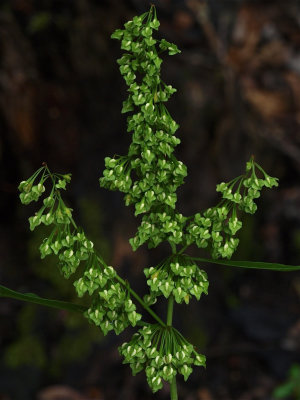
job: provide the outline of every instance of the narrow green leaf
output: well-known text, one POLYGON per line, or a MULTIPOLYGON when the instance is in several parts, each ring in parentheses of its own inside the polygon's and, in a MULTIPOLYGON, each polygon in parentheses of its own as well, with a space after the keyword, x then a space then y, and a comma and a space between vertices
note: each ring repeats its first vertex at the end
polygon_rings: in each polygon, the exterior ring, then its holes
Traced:
POLYGON ((191 257, 193 260, 205 262, 222 265, 229 266, 244 268, 253 269, 262 269, 278 271, 293 271, 300 270, 300 266, 286 265, 285 264, 273 263, 254 261, 242 261, 220 260, 216 260, 203 258, 191 257))
POLYGON ((65 310, 82 313, 86 311, 87 307, 80 305, 68 302, 43 298, 36 295, 32 293, 25 293, 25 294, 17 292, 1 285, 0 286, 0 297, 12 298, 19 300, 33 303, 49 307, 65 310))

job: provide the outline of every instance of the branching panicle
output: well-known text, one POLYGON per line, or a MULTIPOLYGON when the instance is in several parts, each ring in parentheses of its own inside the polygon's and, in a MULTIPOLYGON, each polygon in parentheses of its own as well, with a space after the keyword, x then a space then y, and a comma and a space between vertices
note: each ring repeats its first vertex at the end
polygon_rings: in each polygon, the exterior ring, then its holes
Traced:
POLYGON ((187 227, 186 244, 194 243, 200 248, 208 248, 211 252, 212 259, 225 258, 230 259, 238 246, 239 240, 235 235, 242 228, 242 223, 238 217, 240 212, 254 214, 257 208, 254 200, 260 196, 260 192, 263 187, 271 188, 278 185, 278 179, 268 175, 252 158, 246 163, 246 170, 245 174, 238 177, 227 183, 223 182, 217 185, 216 190, 222 194, 222 200, 217 206, 208 209, 201 214, 197 213, 187 227))
POLYGON ((182 184, 187 172, 185 165, 176 159, 173 153, 180 140, 174 136, 178 126, 172 118, 164 104, 176 90, 162 81, 160 75, 160 69, 162 60, 158 55, 165 51, 172 55, 180 52, 176 45, 170 43, 163 39, 159 41, 152 36, 159 26, 154 6, 150 11, 126 23, 123 30, 117 30, 111 37, 121 41, 121 48, 127 52, 118 61, 121 73, 128 87, 129 98, 123 102, 122 113, 133 112, 128 119, 128 132, 132 132, 132 142, 127 156, 105 159, 106 168, 100 181, 101 186, 114 190, 119 190, 125 193, 125 205, 135 205, 135 215, 144 214, 136 236, 129 241, 135 251, 141 244, 148 243, 149 248, 156 246, 165 240, 175 244, 182 243, 182 233, 186 220, 181 214, 175 211, 177 199, 176 190, 182 184))
POLYGON ((48 237, 44 239, 40 247, 41 259, 53 253, 59 257, 60 272, 68 279, 77 269, 82 261, 85 265, 85 271, 82 277, 74 283, 79 298, 87 292, 92 298, 92 305, 85 313, 86 317, 101 328, 104 334, 113 329, 118 334, 130 325, 135 326, 141 317, 131 299, 128 290, 118 282, 118 277, 114 268, 105 264, 96 253, 93 242, 88 239, 82 230, 78 228, 72 217, 72 210, 65 205, 60 192, 66 189, 66 185, 71 179, 71 175, 52 174, 46 165, 30 178, 19 185, 21 202, 27 204, 31 201, 37 201, 45 191, 44 183, 48 180, 52 187, 49 196, 44 198, 43 205, 35 215, 29 218, 30 229, 34 230, 39 224, 52 225, 52 230, 48 237), (33 185, 40 178, 39 183, 33 185))
POLYGON ((144 369, 150 388, 155 392, 163 387, 163 379, 171 384, 171 400, 177 400, 176 375, 181 374, 187 379, 195 366, 205 366, 205 356, 197 353, 194 348, 172 325, 173 302, 188 304, 193 295, 198 301, 202 294, 208 292, 208 281, 206 273, 197 266, 196 259, 184 253, 191 244, 208 250, 213 258, 231 258, 238 245, 237 233, 242 227, 240 212, 253 214, 256 210, 255 200, 263 187, 271 188, 278 185, 277 179, 271 177, 251 158, 246 165, 246 173, 228 182, 218 184, 216 190, 221 193, 222 199, 216 206, 189 217, 184 216, 176 210, 177 197, 176 190, 182 184, 187 173, 186 166, 174 156, 174 149, 181 142, 175 135, 178 125, 169 114, 165 103, 176 90, 162 81, 160 75, 162 61, 160 54, 167 51, 170 56, 179 53, 177 46, 163 39, 158 41, 153 35, 160 25, 153 5, 149 11, 126 23, 123 30, 116 30, 111 37, 121 41, 121 48, 126 52, 118 61, 121 73, 128 87, 128 98, 123 103, 122 113, 131 113, 127 120, 127 131, 131 133, 132 139, 127 155, 105 159, 105 169, 99 183, 102 187, 123 192, 125 204, 134 206, 135 216, 142 215, 141 222, 136 234, 130 241, 133 251, 145 243, 151 249, 166 240, 172 248, 172 254, 156 266, 144 269, 150 291, 143 299, 120 277, 112 266, 108 266, 94 248, 93 244, 76 224, 72 217, 72 209, 66 206, 61 195, 72 175, 51 174, 46 164, 30 178, 19 185, 20 197, 23 204, 28 204, 44 195, 42 207, 29 219, 31 231, 41 224, 51 225, 52 229, 40 246, 41 259, 51 254, 58 255, 61 274, 68 278, 75 272, 81 263, 85 264, 84 273, 74 284, 79 297, 88 294, 91 298, 91 305, 85 313, 87 318, 101 328, 104 334, 113 329, 117 335, 129 326, 143 325, 128 343, 124 343, 119 349, 125 363, 129 363, 134 375, 144 369), (168 310, 166 324, 150 307, 160 296, 168 299, 168 310), (137 301, 158 323, 154 324, 142 322, 133 300, 137 301), (49 182, 49 193, 47 196, 45 182, 49 182))

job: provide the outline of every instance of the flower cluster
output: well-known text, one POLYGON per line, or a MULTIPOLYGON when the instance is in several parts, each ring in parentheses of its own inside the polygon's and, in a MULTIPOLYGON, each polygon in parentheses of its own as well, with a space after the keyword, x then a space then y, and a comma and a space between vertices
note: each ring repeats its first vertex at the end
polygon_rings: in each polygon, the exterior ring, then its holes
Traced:
POLYGON ((37 201, 42 194, 45 190, 45 186, 41 183, 34 185, 31 183, 27 181, 22 181, 19 186, 19 190, 21 191, 20 198, 21 202, 26 205, 32 202, 33 201, 37 201))
POLYGON ((78 296, 82 297, 87 291, 90 296, 97 290, 97 294, 93 298, 93 302, 91 306, 87 311, 85 315, 98 326, 100 326, 105 336, 110 330, 114 330, 116 334, 121 333, 124 329, 130 325, 135 326, 137 322, 141 319, 141 314, 136 312, 136 307, 130 298, 128 292, 118 282, 116 272, 112 266, 103 266, 101 261, 95 254, 87 265, 84 276, 80 278, 74 283, 78 296))
POLYGON ((228 183, 223 182, 217 186, 216 190, 221 193, 223 198, 237 205, 239 209, 247 213, 254 214, 257 209, 257 206, 253 200, 260 197, 260 192, 263 187, 271 188, 274 186, 278 186, 278 178, 271 177, 266 173, 260 165, 256 163, 252 157, 246 165, 246 173, 242 177, 228 183), (262 174, 262 178, 257 177, 258 174, 262 174), (238 186, 236 190, 233 189, 236 185, 238 186))
POLYGON ((140 227, 136 235, 130 242, 134 250, 147 241, 149 247, 155 247, 164 240, 177 244, 182 241, 183 220, 181 215, 174 211, 177 200, 176 190, 182 183, 187 173, 185 165, 176 159, 173 153, 180 140, 174 136, 178 126, 169 113, 164 104, 176 90, 163 82, 160 78, 160 68, 162 60, 157 53, 167 51, 171 55, 179 53, 177 46, 166 41, 153 39, 153 31, 158 30, 159 24, 154 7, 149 12, 135 18, 124 25, 125 30, 117 30, 111 37, 121 41, 121 48, 127 52, 118 61, 121 73, 128 87, 129 97, 123 104, 122 113, 134 112, 128 119, 128 132, 132 132, 132 142, 127 156, 105 159, 105 169, 99 185, 112 190, 119 190, 125 193, 125 205, 135 204, 135 215, 145 214, 140 227))
POLYGON ((120 285, 116 272, 112 267, 105 264, 95 252, 94 245, 76 225, 72 217, 72 210, 66 206, 61 197, 60 190, 65 189, 67 184, 71 179, 70 175, 51 174, 48 167, 43 167, 30 178, 19 185, 21 201, 25 204, 38 199, 45 190, 44 182, 49 179, 52 184, 50 195, 44 198, 42 207, 35 215, 29 218, 30 229, 34 230, 39 224, 53 225, 53 229, 48 237, 44 239, 40 247, 41 258, 45 258, 47 255, 54 254, 58 256, 60 269, 65 278, 69 278, 75 272, 82 261, 86 262, 86 269, 83 276, 74 283, 79 297, 83 296, 87 291, 93 298, 92 304, 85 314, 88 319, 100 326, 104 334, 113 329, 118 335, 129 325, 135 326, 137 322, 141 319, 141 315, 136 312, 136 308, 129 296, 128 289, 120 285), (42 175, 38 184, 34 184, 40 174, 42 175))
POLYGON ((50 254, 58 255, 60 262, 60 270, 67 279, 73 274, 82 260, 86 260, 93 248, 93 243, 87 239, 84 233, 70 227, 73 221, 72 216, 72 210, 66 206, 60 195, 60 190, 66 188, 66 184, 71 180, 71 175, 50 174, 45 167, 39 170, 30 178, 26 181, 21 182, 18 189, 21 191, 20 198, 25 205, 34 200, 37 201, 45 191, 44 183, 49 179, 52 184, 52 189, 49 196, 44 198, 42 207, 33 216, 29 218, 30 228, 32 231, 41 224, 48 225, 55 225, 47 239, 46 237, 40 246, 41 259, 50 254), (40 181, 35 186, 34 183, 41 173, 40 181))
POLYGON ((223 199, 216 207, 207 209, 203 214, 197 213, 187 227, 186 244, 188 245, 194 242, 200 248, 209 247, 213 258, 230 258, 237 248, 239 241, 235 236, 238 231, 242 227, 242 223, 238 218, 238 210, 252 214, 256 211, 257 207, 254 200, 260 196, 260 191, 264 186, 270 188, 278 185, 277 179, 270 176, 251 158, 246 165, 246 173, 238 177, 227 183, 223 182, 217 185, 216 192, 221 192, 223 199), (256 168, 263 174, 263 179, 257 177, 256 168))
POLYGON ((100 184, 104 187, 110 190, 119 190, 122 192, 126 193, 130 192, 132 181, 130 177, 130 164, 127 157, 119 157, 118 159, 107 157, 105 159, 105 166, 106 168, 103 173, 104 177, 100 178, 100 184))
POLYGON ((193 242, 200 248, 204 248, 208 246, 211 252, 212 258, 231 258, 239 243, 239 239, 234 236, 239 229, 241 228, 242 224, 238 219, 234 208, 233 212, 226 203, 225 205, 217 206, 216 207, 207 209, 202 215, 199 213, 195 214, 194 218, 187 228, 188 233, 186 236, 187 244, 191 244, 193 242), (229 215, 231 210, 233 214, 229 215))
POLYGON ((81 261, 87 260, 93 253, 93 243, 89 240, 88 240, 83 232, 78 232, 75 230, 71 231, 69 225, 65 224, 61 226, 56 224, 48 238, 45 238, 40 247, 41 259, 48 255, 53 254, 58 255, 60 261, 59 263, 60 269, 65 278, 69 278, 74 273, 75 273, 81 261))
POLYGON ((130 342, 123 344, 119 349, 120 354, 124 357, 124 363, 129 363, 134 375, 143 370, 145 370, 148 383, 154 393, 163 387, 163 380, 171 382, 178 372, 183 375, 186 381, 193 370, 193 365, 198 366, 205 366, 205 356, 197 353, 192 345, 186 341, 178 331, 171 327, 167 327, 163 328, 158 325, 150 325, 150 324, 140 329, 137 333, 134 334, 130 342))
MULTIPOLYGON (((37 201, 45 191, 45 187, 44 184, 50 176, 46 172, 46 168, 41 166, 31 177, 25 181, 23 181, 19 184, 18 188, 20 192, 20 199, 23 204, 28 205, 33 201, 37 201), (38 184, 36 181, 39 175, 40 176, 38 184)), ((50 196, 44 200, 44 204, 45 208, 49 208, 53 205, 54 201, 54 193, 55 189, 65 189, 66 185, 71 179, 71 174, 64 175, 58 174, 55 177, 56 181, 50 196)))
POLYGON ((186 255, 177 255, 169 257, 156 267, 145 268, 144 272, 147 279, 147 283, 150 287, 152 298, 155 298, 162 295, 167 298, 171 295, 173 295, 177 303, 182 303, 184 300, 187 305, 188 304, 191 296, 195 296, 198 301, 203 293, 207 294, 208 286, 209 285, 205 271, 199 269, 198 267, 192 259, 186 255))
POLYGON ((183 235, 183 231, 187 218, 180 213, 174 212, 172 218, 169 213, 165 212, 152 212, 143 216, 141 224, 135 237, 130 239, 131 247, 135 250, 144 243, 148 241, 148 248, 154 248, 163 241, 166 240, 170 243, 174 244, 178 244, 182 241, 183 235))

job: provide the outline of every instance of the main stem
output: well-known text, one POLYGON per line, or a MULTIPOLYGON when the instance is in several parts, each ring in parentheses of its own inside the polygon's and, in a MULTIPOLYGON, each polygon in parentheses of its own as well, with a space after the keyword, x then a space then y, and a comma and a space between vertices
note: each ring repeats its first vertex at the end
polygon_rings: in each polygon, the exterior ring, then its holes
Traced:
MULTIPOLYGON (((168 300, 167 317, 167 326, 172 326, 173 314, 174 300, 174 296, 172 295, 170 295, 168 300)), ((170 396, 171 400, 178 400, 176 377, 177 376, 174 376, 170 384, 170 396)), ((176 252, 176 246, 173 244, 171 244, 172 249, 172 253, 175 254, 176 252)))
POLYGON ((167 326, 172 326, 173 312, 174 300, 174 296, 172 295, 171 294, 168 300, 167 318, 167 326))

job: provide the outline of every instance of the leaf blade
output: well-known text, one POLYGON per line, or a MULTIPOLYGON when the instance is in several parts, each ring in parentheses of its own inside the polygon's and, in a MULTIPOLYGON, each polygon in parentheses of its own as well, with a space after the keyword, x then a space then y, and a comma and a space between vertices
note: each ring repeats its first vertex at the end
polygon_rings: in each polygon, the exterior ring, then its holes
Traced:
POLYGON ((45 306, 62 310, 66 310, 70 311, 83 313, 87 308, 87 307, 77 304, 69 302, 63 301, 44 298, 32 293, 21 293, 8 288, 0 284, 0 297, 12 298, 18 300, 29 302, 45 306))
POLYGON ((277 263, 273 263, 254 261, 243 261, 221 260, 217 260, 195 257, 191 257, 193 260, 198 261, 206 262, 221 265, 230 266, 242 268, 253 269, 263 269, 268 270, 288 272, 289 271, 295 271, 300 270, 300 266, 288 265, 277 263))

